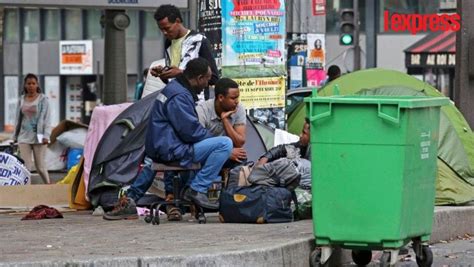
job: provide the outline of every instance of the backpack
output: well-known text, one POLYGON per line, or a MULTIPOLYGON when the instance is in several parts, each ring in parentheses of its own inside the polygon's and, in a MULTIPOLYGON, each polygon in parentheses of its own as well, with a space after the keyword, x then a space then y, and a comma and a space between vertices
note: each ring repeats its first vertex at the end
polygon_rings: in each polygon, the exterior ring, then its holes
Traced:
POLYGON ((269 186, 258 185, 247 187, 231 187, 221 192, 220 196, 219 217, 221 222, 230 223, 281 223, 290 222, 294 219, 291 207, 291 202, 293 198, 293 194, 288 189, 281 187, 275 187, 269 186))
POLYGON ((254 162, 249 162, 245 164, 237 166, 231 169, 230 169, 228 178, 226 186, 226 188, 237 187, 237 186, 244 187, 252 185, 248 182, 248 178, 254 167, 254 162))
POLYGON ((274 161, 261 165, 254 167, 248 177, 248 181, 252 184, 280 187, 284 187, 292 191, 298 186, 301 178, 301 174, 298 169, 296 161, 286 158, 281 158, 274 161))

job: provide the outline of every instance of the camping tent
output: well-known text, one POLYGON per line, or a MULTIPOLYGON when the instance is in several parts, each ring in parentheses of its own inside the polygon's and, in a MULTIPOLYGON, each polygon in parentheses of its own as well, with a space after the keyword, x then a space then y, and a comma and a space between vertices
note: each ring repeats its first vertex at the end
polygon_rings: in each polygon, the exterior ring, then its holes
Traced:
MULTIPOLYGON (((99 205, 109 209, 116 201, 120 188, 131 183, 138 173, 140 165, 144 156, 144 148, 145 138, 150 112, 158 92, 154 92, 130 106, 117 116, 117 117, 107 129, 103 135, 97 147, 93 161, 89 181, 88 194, 91 204, 95 207, 99 205)), ((266 147, 257 129, 247 116, 246 139, 245 148, 247 152, 248 160, 255 161, 258 157, 266 152, 266 147)))
MULTIPOLYGON (((440 133, 438 152, 438 172, 436 200, 436 205, 460 204, 474 200, 474 134, 458 109, 452 104, 441 108, 440 133)), ((440 92, 430 85, 411 76, 397 71, 380 69, 368 69, 345 75, 329 83, 318 91, 318 96, 332 96, 336 90, 342 95, 358 94, 385 95, 416 95, 443 96, 440 92)), ((288 131, 296 134, 301 131, 306 113, 305 104, 301 103, 290 116, 288 120, 288 131)))

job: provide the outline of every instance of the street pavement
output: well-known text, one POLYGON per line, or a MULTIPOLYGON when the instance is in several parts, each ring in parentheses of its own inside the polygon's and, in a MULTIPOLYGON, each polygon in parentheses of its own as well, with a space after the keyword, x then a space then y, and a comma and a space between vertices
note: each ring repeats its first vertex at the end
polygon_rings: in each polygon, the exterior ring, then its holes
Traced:
MULTIPOLYGON (((99 216, 92 216, 89 210, 79 212, 63 212, 64 218, 32 221, 20 221, 24 213, 10 214, 0 214, 0 266, 185 266, 309 266, 309 253, 314 249, 312 221, 306 220, 283 224, 220 224, 216 214, 208 214, 208 224, 199 224, 186 215, 183 222, 167 222, 164 217, 158 226, 145 223, 143 219, 124 221, 105 221, 99 216)), ((432 246, 435 262, 433 266, 470 266, 474 261, 474 242, 470 236, 463 233, 451 240, 437 240, 432 246)), ((449 208, 437 213, 436 217, 444 218, 442 222, 436 222, 450 225, 455 229, 459 224, 448 220, 449 208)), ((401 256, 402 261, 396 266, 416 266, 414 254, 410 249, 411 257, 401 256)), ((335 266, 352 266, 349 251, 344 251, 342 261, 346 263, 335 266)), ((371 266, 376 266, 382 252, 374 252, 371 266)), ((439 236, 440 227, 435 224, 433 236, 439 236)), ((469 219, 474 218, 464 210, 469 219)), ((474 206, 468 209, 474 212, 474 206)))

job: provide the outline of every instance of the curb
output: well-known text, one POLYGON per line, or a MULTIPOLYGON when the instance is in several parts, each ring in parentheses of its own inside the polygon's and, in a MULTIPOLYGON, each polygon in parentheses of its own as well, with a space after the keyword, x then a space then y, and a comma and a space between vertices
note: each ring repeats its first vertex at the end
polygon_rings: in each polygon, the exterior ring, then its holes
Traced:
POLYGON ((0 267, 14 266, 17 267, 35 267, 58 266, 94 267, 97 266, 103 267, 130 266, 158 266, 162 267, 175 266, 309 266, 309 254, 314 248, 314 238, 308 237, 278 245, 259 249, 238 251, 234 252, 209 254, 191 255, 173 255, 150 257, 151 256, 133 257, 122 257, 106 258, 90 260, 75 260, 28 262, 0 263, 0 267))

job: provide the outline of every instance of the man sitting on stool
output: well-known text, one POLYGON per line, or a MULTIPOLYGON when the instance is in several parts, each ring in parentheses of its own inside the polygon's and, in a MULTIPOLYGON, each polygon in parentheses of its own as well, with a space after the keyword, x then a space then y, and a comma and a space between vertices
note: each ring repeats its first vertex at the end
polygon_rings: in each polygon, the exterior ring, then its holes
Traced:
MULTIPOLYGON (((218 209, 218 203, 211 203, 207 196, 207 191, 211 184, 219 179, 218 173, 231 154, 233 146, 230 138, 225 136, 215 137, 200 124, 195 109, 195 103, 197 96, 207 86, 212 74, 207 61, 201 58, 197 58, 189 61, 183 74, 172 81, 158 94, 151 112, 145 145, 146 155, 155 161, 164 163, 179 162, 180 166, 185 167, 190 166, 193 162, 201 163, 202 168, 197 172, 188 189, 184 194, 184 199, 193 202, 202 207, 212 209, 218 209)), ((131 214, 136 214, 135 200, 127 196, 123 196, 114 210, 104 215, 104 219, 117 219, 130 218, 131 214)))

